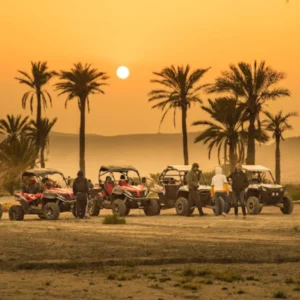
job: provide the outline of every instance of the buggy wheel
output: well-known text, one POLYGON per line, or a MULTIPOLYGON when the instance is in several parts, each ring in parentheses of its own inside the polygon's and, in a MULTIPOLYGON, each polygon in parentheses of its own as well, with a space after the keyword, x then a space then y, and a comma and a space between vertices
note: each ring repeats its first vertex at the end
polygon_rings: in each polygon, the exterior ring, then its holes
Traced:
POLYGON ((2 205, 0 203, 0 221, 1 219, 3 214, 2 205))
POLYGON ((43 213, 46 220, 57 220, 59 218, 60 212, 59 206, 56 203, 52 202, 48 202, 43 208, 43 213))
POLYGON ((128 208, 127 208, 125 203, 124 200, 120 199, 117 199, 113 201, 112 206, 112 212, 115 214, 117 214, 122 217, 126 216, 126 213, 128 208))
POLYGON ((160 205, 158 199, 149 199, 147 204, 144 208, 145 215, 149 216, 153 216, 161 214, 160 213, 160 209, 161 211, 160 205))
POLYGON ((246 204, 248 213, 252 215, 256 215, 260 213, 261 210, 260 207, 259 199, 256 197, 253 196, 248 198, 246 204))
POLYGON ((45 216, 42 214, 38 214, 38 216, 41 220, 45 219, 45 216))
POLYGON ((285 214, 291 214, 293 210, 293 201, 290 197, 284 196, 283 199, 283 206, 284 204, 283 208, 281 208, 282 213, 285 214))
POLYGON ((92 200, 88 200, 87 207, 88 205, 88 212, 90 216, 98 216, 100 212, 100 208, 97 203, 94 199, 90 199, 92 200))
POLYGON ((176 213, 179 215, 186 216, 190 216, 194 210, 194 209, 189 208, 188 200, 186 198, 182 197, 181 197, 177 199, 175 203, 176 213))
POLYGON ((125 215, 128 216, 130 212, 130 207, 129 209, 126 205, 126 210, 125 215))
POLYGON ((13 221, 22 221, 24 218, 24 212, 21 206, 15 205, 14 205, 10 207, 9 212, 9 219, 13 221))

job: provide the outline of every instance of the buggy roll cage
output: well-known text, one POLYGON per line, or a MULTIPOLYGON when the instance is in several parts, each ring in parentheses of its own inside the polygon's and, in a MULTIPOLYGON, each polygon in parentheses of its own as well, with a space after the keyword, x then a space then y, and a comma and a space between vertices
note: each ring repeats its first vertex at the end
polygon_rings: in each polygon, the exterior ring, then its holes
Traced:
POLYGON ((99 184, 101 181, 100 177, 107 175, 105 174, 109 174, 113 181, 115 182, 116 180, 114 176, 114 173, 118 173, 123 174, 128 178, 128 172, 131 171, 136 173, 139 180, 141 183, 141 178, 139 173, 138 170, 131 166, 101 166, 99 170, 98 179, 99 184))
POLYGON ((48 168, 40 168, 36 169, 29 169, 23 172, 22 175, 22 181, 24 177, 28 177, 35 176, 43 179, 44 178, 48 176, 48 175, 52 175, 57 174, 61 175, 66 185, 67 186, 68 186, 68 182, 63 173, 57 170, 48 168))
MULTIPOLYGON (((163 179, 166 175, 166 173, 168 178, 169 176, 171 180, 172 176, 177 177, 179 177, 182 184, 185 184, 186 180, 186 176, 190 169, 191 168, 187 168, 187 166, 184 166, 186 167, 181 169, 175 166, 169 166, 160 174, 159 178, 159 182, 164 183, 164 181, 163 179), (174 171, 174 173, 171 173, 170 171, 174 171), (170 173, 168 173, 169 171, 170 173)), ((205 178, 202 171, 200 169, 199 171, 199 181, 202 179, 205 185, 207 185, 205 178)))

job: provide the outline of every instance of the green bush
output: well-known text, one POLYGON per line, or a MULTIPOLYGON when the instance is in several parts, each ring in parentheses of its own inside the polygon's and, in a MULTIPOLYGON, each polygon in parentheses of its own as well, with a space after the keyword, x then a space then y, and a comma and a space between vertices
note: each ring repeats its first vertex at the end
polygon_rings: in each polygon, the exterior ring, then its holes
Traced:
POLYGON ((103 219, 103 224, 126 224, 126 219, 124 218, 122 218, 118 215, 120 214, 112 214, 114 215, 109 215, 105 216, 104 221, 103 219))
POLYGON ((278 291, 273 293, 273 298, 281 299, 285 299, 288 298, 286 293, 283 291, 278 291))
POLYGON ((8 173, 4 175, 2 183, 2 188, 3 190, 8 192, 11 195, 13 195, 16 190, 21 188, 21 182, 20 178, 19 178, 14 175, 10 173, 8 173))

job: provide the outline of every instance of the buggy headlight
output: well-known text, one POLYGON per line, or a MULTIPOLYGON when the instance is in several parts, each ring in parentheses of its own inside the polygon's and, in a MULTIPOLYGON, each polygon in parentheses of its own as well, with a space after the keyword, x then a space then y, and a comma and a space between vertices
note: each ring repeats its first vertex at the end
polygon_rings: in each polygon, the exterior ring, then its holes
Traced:
POLYGON ((268 188, 263 187, 262 186, 262 191, 265 191, 266 193, 267 189, 268 188))

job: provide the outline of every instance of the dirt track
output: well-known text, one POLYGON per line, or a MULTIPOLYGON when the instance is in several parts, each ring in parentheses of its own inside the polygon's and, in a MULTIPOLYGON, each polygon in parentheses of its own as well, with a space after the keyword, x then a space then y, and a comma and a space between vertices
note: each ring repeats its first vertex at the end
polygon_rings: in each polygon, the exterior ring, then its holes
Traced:
POLYGON ((276 290, 286 291, 290 299, 300 299, 300 292, 296 291, 300 282, 300 205, 296 205, 293 215, 285 216, 277 208, 267 208, 258 216, 248 216, 245 220, 240 216, 237 220, 232 214, 226 218, 210 215, 206 217, 195 216, 188 218, 176 216, 171 209, 156 217, 145 217, 142 211, 137 211, 127 218, 127 225, 103 225, 101 216, 86 220, 74 220, 70 214, 62 214, 60 220, 54 222, 42 221, 33 216, 27 217, 24 222, 9 222, 5 213, 0 225, 0 279, 0 299, 59 299, 58 295, 65 299, 104 299, 126 299, 131 296, 135 299, 182 299, 194 297, 196 299, 218 299, 225 296, 229 299, 258 299, 271 297, 276 290), (217 272, 227 272, 228 267, 233 273, 237 272, 242 277, 225 284, 217 272), (215 270, 207 276, 196 276, 197 271, 204 268, 215 270), (32 294, 28 282, 39 287, 36 296, 32 294), (192 275, 187 277, 183 275, 187 265, 194 270, 192 275), (13 296, 9 293, 15 285, 21 294, 13 296), (246 280, 254 275, 260 278, 257 280, 246 280), (290 278, 291 283, 286 285, 285 280, 290 278))

